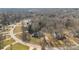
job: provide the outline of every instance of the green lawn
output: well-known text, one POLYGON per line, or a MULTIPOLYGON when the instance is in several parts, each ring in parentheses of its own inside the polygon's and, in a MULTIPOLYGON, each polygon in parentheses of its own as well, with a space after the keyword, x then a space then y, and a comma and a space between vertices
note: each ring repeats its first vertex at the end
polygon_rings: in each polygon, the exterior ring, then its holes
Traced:
MULTIPOLYGON (((17 43, 12 46, 12 50, 28 50, 30 48, 27 46, 23 45, 19 43, 17 43)), ((6 49, 6 50, 10 50, 10 47, 6 49)))
POLYGON ((40 39, 38 38, 30 37, 30 43, 37 44, 39 45, 40 43, 40 39))
MULTIPOLYGON (((33 37, 30 35, 31 36, 27 39, 30 39, 30 42, 28 43, 39 44, 40 43, 40 39, 38 38, 33 37)), ((15 36, 20 39, 22 39, 22 33, 18 34, 15 36)))
POLYGON ((2 49, 6 46, 11 44, 15 41, 10 38, 6 38, 9 40, 3 39, 5 40, 0 41, 0 47, 3 47, 1 48, 0 49, 2 49))
POLYGON ((13 43, 15 41, 12 39, 8 39, 10 40, 4 40, 3 43, 4 46, 8 45, 13 43))

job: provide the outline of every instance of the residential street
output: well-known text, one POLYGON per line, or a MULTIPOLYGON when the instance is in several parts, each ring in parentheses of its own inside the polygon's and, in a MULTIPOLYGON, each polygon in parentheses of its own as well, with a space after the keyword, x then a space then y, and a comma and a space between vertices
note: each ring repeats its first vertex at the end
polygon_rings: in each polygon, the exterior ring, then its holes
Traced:
POLYGON ((12 39, 13 39, 17 42, 30 47, 30 50, 34 49, 32 48, 37 48, 35 49, 40 50, 41 48, 41 46, 34 44, 23 42, 22 40, 17 38, 13 32, 13 30, 14 30, 16 26, 19 26, 17 25, 13 25, 13 27, 9 32, 10 35, 12 39))

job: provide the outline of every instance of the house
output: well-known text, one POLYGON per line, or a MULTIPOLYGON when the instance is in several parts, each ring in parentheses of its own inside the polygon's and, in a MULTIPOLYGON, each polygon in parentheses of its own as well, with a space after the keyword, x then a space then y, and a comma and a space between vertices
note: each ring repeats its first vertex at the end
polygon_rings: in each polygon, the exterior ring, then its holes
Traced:
POLYGON ((67 38, 64 36, 65 35, 59 32, 54 32, 53 34, 54 38, 58 40, 63 40, 67 38))
POLYGON ((79 38, 79 30, 78 30, 74 32, 73 35, 75 37, 79 38))
POLYGON ((32 37, 36 37, 39 38, 44 36, 42 32, 34 32, 32 35, 32 37))

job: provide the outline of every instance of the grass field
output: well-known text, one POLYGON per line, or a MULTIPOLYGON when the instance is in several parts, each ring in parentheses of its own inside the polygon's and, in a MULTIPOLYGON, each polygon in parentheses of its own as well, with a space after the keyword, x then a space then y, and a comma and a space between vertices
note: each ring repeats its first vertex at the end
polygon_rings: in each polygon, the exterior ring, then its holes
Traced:
POLYGON ((39 45, 40 43, 40 39, 38 38, 30 37, 30 43, 37 44, 39 45))
MULTIPOLYGON (((19 43, 17 43, 12 46, 12 50, 28 50, 30 48, 27 46, 23 45, 19 43)), ((11 47, 10 47, 5 50, 10 50, 11 47)))
MULTIPOLYGON (((15 41, 14 40, 13 41, 10 37, 9 40, 4 40, 3 43, 4 46, 11 44, 15 41)), ((7 37, 7 39, 8 39, 8 38, 7 37)))

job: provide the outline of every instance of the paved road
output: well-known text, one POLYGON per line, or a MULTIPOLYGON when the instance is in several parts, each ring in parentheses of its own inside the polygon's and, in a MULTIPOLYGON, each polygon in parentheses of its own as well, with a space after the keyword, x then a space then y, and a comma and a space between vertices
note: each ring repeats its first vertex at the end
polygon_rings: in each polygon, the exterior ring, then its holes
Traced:
POLYGON ((41 46, 34 44, 26 43, 22 41, 22 40, 17 38, 13 32, 15 28, 17 25, 13 25, 13 27, 9 32, 10 35, 12 39, 13 39, 17 42, 21 43, 22 44, 30 47, 30 51, 31 50, 34 48, 36 48, 38 50, 42 49, 41 48, 41 46))
MULTIPOLYGON (((15 33, 15 34, 13 32, 16 26, 20 26, 17 24, 16 25, 14 24, 10 25, 14 27, 10 29, 12 30, 9 31, 9 34, 11 37, 12 38, 17 42, 30 47, 30 51, 31 50, 35 48, 39 50, 41 50, 41 46, 35 44, 27 43, 24 42, 20 39, 15 36, 17 34, 19 33, 15 33)), ((45 38, 48 43, 49 38, 45 35, 45 38)), ((79 44, 74 43, 76 44, 76 46, 72 46, 72 48, 76 48, 74 47, 79 46, 79 44)), ((5 46, 3 50, 7 48, 8 47, 10 47, 10 45, 6 45, 8 46, 5 46)), ((55 49, 59 50, 58 49, 56 46, 55 48, 51 48, 52 49, 53 49, 57 50, 55 49)), ((50 49, 50 48, 47 48, 46 46, 46 49, 50 49)), ((60 47, 62 49, 65 47, 60 47)), ((75 42, 73 41, 72 41, 73 43, 75 42)), ((23 32, 18 32, 21 33, 23 32)), ((13 44, 16 42, 12 43, 13 44)), ((27 30, 26 32, 28 32, 27 30)), ((69 47, 68 46, 68 48, 69 48, 69 47)), ((70 46, 70 48, 71 48, 71 47, 70 46)))

